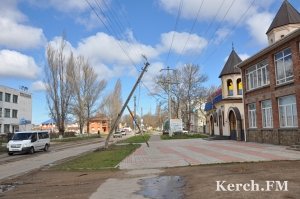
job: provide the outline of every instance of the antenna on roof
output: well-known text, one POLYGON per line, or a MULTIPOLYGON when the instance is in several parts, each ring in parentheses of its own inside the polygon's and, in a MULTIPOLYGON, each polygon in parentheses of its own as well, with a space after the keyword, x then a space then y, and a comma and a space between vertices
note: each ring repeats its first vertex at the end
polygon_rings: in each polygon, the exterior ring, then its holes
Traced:
POLYGON ((234 50, 234 43, 232 41, 232 50, 234 50))
POLYGON ((19 88, 21 88, 19 89, 25 92, 29 91, 28 90, 28 87, 24 86, 20 86, 19 88))

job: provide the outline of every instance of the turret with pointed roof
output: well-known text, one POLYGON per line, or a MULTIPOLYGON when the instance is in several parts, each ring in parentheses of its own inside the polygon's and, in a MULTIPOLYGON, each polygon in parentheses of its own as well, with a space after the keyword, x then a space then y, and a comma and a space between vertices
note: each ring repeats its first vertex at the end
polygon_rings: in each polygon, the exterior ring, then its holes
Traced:
POLYGON ((300 13, 287 1, 289 0, 284 0, 281 6, 266 33, 268 36, 269 44, 273 44, 274 43, 288 34, 299 28, 300 28, 300 13))
POLYGON ((240 69, 236 67, 234 67, 242 61, 240 57, 237 54, 234 49, 233 47, 231 53, 232 54, 230 54, 228 59, 223 68, 219 76, 220 79, 223 75, 238 74, 240 74, 240 69))

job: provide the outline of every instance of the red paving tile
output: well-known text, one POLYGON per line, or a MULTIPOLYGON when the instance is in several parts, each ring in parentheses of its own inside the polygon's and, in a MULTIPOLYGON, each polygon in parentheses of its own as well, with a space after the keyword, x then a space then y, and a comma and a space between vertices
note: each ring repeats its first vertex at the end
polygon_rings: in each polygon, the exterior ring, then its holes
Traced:
POLYGON ((286 150, 285 147, 281 146, 266 144, 249 143, 232 141, 207 141, 199 139, 200 140, 184 140, 160 141, 152 142, 149 148, 143 145, 132 154, 120 163, 120 169, 151 168, 155 168, 168 167, 193 165, 214 163, 235 162, 257 161, 282 160, 300 159, 300 152, 286 150))
POLYGON ((181 153, 175 150, 170 148, 171 147, 157 147, 160 151, 164 153, 175 154, 181 158, 183 158, 183 159, 191 164, 201 164, 201 162, 199 160, 195 159, 183 154, 184 153, 181 153))
POLYGON ((196 146, 186 146, 184 147, 194 152, 208 156, 209 156, 224 162, 232 162, 236 161, 238 162, 247 161, 244 159, 232 156, 217 152, 204 148, 200 146, 194 147, 196 146))
POLYGON ((235 152, 240 153, 251 155, 259 157, 268 159, 269 160, 279 160, 286 159, 286 157, 278 155, 274 155, 269 153, 266 153, 262 151, 255 151, 246 149, 236 148, 238 147, 227 146, 220 144, 216 144, 212 143, 214 144, 210 144, 210 147, 215 147, 217 149, 224 149, 226 150, 235 152))

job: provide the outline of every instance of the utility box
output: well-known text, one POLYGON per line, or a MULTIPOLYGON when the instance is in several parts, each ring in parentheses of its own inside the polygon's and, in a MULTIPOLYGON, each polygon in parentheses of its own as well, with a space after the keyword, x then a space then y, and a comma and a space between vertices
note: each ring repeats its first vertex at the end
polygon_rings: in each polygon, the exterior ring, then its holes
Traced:
POLYGON ((170 122, 170 129, 169 136, 173 136, 174 133, 182 133, 183 129, 182 119, 181 121, 181 119, 171 119, 170 122))

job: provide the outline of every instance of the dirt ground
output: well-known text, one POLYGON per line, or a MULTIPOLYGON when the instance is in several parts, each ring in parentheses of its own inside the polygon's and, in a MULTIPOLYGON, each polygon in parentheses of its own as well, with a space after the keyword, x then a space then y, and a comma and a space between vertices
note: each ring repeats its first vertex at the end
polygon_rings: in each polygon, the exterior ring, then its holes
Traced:
MULTIPOLYGON (((165 172, 158 174, 162 176, 182 176, 185 181, 185 185, 183 189, 184 194, 184 198, 193 199, 222 198, 270 198, 274 199, 279 198, 284 198, 295 199, 300 198, 300 161, 274 161, 272 162, 246 163, 222 164, 172 168, 163 169, 165 172), (265 192, 259 191, 249 192, 245 191, 221 192, 216 191, 217 185, 216 181, 225 181, 228 183, 249 183, 251 179, 263 187, 267 183, 264 181, 288 181, 288 191, 271 191, 265 192)), ((16 199, 39 198, 47 199, 58 198, 64 198, 81 199, 88 198, 108 178, 128 178, 124 171, 120 170, 116 171, 102 171, 96 172, 92 171, 80 172, 69 172, 57 171, 49 169, 44 169, 32 172, 19 177, 2 181, 0 185, 14 185, 15 187, 10 190, 0 194, 0 198, 12 198, 16 199)))

